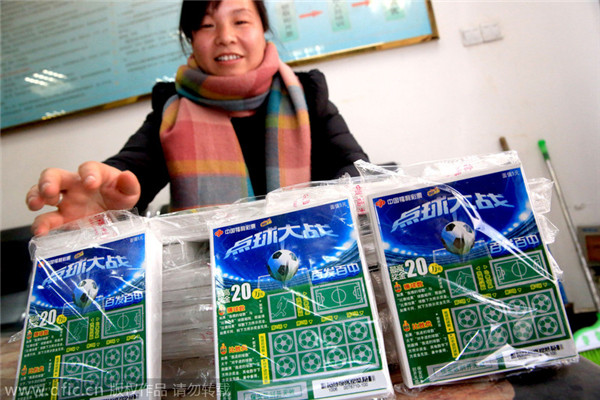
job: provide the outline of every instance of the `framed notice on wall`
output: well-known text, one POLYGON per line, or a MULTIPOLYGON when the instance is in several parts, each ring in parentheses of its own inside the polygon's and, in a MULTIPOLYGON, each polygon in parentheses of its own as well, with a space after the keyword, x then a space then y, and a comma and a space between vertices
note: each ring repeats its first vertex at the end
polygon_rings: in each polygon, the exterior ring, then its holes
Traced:
MULTIPOLYGON (((1 129, 53 118, 79 111, 129 102, 149 93, 155 82, 173 80, 176 69, 187 60, 179 41, 178 26, 181 0, 124 0, 118 1, 96 0, 48 0, 38 1, 2 0, 1 27, 1 129)), ((361 51, 380 49, 422 42, 438 37, 430 2, 421 0, 266 0, 272 31, 268 37, 277 45, 282 59, 292 65, 296 65, 361 51)))
POLYGON ((360 51, 381 49, 417 43, 430 40, 438 37, 430 1, 421 0, 271 0, 266 3, 272 26, 273 40, 277 45, 281 58, 293 65, 328 57, 337 56, 360 51))

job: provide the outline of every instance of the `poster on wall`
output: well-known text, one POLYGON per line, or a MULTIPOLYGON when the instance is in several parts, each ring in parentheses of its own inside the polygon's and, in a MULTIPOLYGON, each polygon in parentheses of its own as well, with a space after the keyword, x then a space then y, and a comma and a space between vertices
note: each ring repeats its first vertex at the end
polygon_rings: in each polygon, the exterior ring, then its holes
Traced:
MULTIPOLYGON (((132 101, 149 93, 156 82, 173 80, 177 67, 185 62, 186 56, 180 44, 178 28, 181 0, 136 0, 118 1, 96 0, 60 1, 56 0, 34 1, 3 0, 0 24, 2 40, 1 49, 1 111, 0 128, 4 129, 98 107, 132 101)), ((265 0, 272 28, 267 37, 277 45, 282 59, 292 65, 311 62, 352 52, 392 47, 422 42, 438 37, 429 0, 265 0)))
POLYGON ((437 33, 430 2, 423 0, 321 0, 314 1, 291 0, 267 0, 266 4, 273 34, 272 39, 277 46, 282 59, 292 64, 364 50, 388 48, 430 40, 437 37, 437 33))

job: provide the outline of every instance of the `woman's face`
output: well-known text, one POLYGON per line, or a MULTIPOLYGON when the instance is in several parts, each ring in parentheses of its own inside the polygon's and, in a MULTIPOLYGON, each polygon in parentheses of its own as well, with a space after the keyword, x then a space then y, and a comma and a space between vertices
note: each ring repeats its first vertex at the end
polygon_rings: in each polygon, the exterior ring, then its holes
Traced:
POLYGON ((214 3, 209 8, 198 30, 192 33, 192 41, 193 55, 199 67, 205 72, 212 75, 227 76, 240 75, 257 68, 263 60, 266 44, 262 23, 255 4, 252 0, 223 0, 220 4, 214 3), (216 9, 214 5, 219 5, 216 9))

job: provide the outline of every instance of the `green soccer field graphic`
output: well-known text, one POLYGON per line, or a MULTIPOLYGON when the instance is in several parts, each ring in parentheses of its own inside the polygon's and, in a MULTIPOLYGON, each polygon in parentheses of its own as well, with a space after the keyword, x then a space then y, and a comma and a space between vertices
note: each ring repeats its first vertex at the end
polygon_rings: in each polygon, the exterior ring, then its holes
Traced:
POLYGON ((282 332, 269 333, 270 356, 273 381, 283 380, 339 371, 343 371, 379 365, 379 358, 372 328, 372 323, 367 317, 340 322, 324 324, 316 327, 295 329, 282 332))
POLYGON ((460 348, 463 354, 477 356, 494 350, 505 345, 519 345, 533 343, 568 336, 560 313, 560 306, 552 289, 548 289, 543 291, 508 297, 499 302, 476 304, 452 309, 453 318, 460 348))
POLYGON ((497 288, 501 289, 503 288, 544 280, 549 278, 549 274, 547 270, 541 250, 538 250, 519 257, 513 256, 505 257, 493 260, 490 260, 494 279, 497 288))
POLYGON ((104 313, 102 325, 102 338, 108 338, 136 331, 141 331, 144 327, 144 323, 143 306, 137 306, 121 310, 113 311, 104 313))
POLYGON ((368 306, 367 295, 361 278, 346 281, 342 283, 336 282, 329 284, 324 284, 311 288, 312 296, 314 300, 315 314, 326 314, 355 309, 368 306))
POLYGON ((143 341, 137 341, 120 345, 64 355, 61 362, 59 393, 59 399, 67 399, 83 397, 92 397, 109 393, 113 390, 117 390, 129 387, 138 389, 144 381, 144 362, 143 341))

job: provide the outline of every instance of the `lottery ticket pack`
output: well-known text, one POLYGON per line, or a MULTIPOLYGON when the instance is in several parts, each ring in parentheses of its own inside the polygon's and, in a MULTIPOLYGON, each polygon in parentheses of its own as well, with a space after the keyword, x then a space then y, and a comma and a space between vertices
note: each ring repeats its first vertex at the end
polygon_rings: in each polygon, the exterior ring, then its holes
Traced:
POLYGON ((217 213, 227 215, 228 209, 234 209, 237 216, 245 210, 261 207, 261 201, 247 202, 226 206, 190 210, 163 215, 150 220, 151 227, 159 233, 163 246, 163 284, 162 297, 163 301, 162 336, 163 381, 167 387, 182 387, 199 386, 204 388, 214 386, 215 382, 214 369, 214 331, 209 236, 207 222, 217 213))
POLYGON ((215 302, 215 351, 218 399, 252 399, 275 398, 297 399, 336 398, 342 399, 383 397, 392 391, 384 353, 382 338, 368 271, 360 245, 355 207, 349 196, 331 188, 316 189, 268 195, 264 209, 255 214, 214 220, 210 223, 212 264, 214 268, 213 286, 215 302))
POLYGON ((144 219, 125 212, 107 212, 80 221, 43 237, 35 237, 31 243, 34 271, 18 371, 16 399, 74 399, 103 398, 155 398, 151 385, 159 382, 161 353, 161 298, 161 265, 160 244, 144 219))
POLYGON ((400 173, 390 180, 390 189, 373 193, 368 196, 373 226, 386 292, 395 323, 395 333, 405 385, 410 388, 442 383, 517 369, 572 362, 577 356, 558 286, 553 260, 547 250, 539 216, 532 203, 523 170, 515 152, 421 165, 407 176, 400 173))

